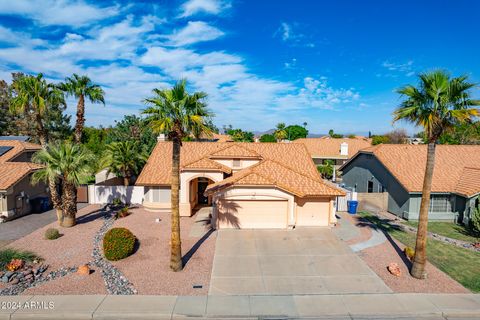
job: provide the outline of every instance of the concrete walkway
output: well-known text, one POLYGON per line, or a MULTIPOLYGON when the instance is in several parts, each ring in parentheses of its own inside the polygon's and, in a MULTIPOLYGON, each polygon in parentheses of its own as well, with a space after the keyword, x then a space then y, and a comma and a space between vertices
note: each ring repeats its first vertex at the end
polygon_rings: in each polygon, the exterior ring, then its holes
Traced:
MULTIPOLYGON (((53 222, 57 220, 55 208, 54 209, 41 213, 34 213, 0 224, 0 241, 11 241, 16 240, 23 237, 44 226, 53 222)), ((76 208, 80 209, 85 207, 89 205, 86 203, 79 203, 76 208)))
POLYGON ((363 295, 303 295, 269 296, 108 296, 102 295, 92 296, 88 295, 78 296, 34 296, 0 297, 0 319, 52 319, 184 319, 192 317, 199 319, 226 319, 230 318, 253 319, 400 319, 480 319, 480 295, 468 294, 365 294, 363 295))
POLYGON ((337 225, 336 227, 332 229, 333 233, 340 239, 344 241, 348 241, 355 238, 360 236, 360 232, 358 229, 358 227, 354 226, 348 218, 348 213, 346 212, 337 212, 336 217, 337 215, 337 225))
POLYGON ((381 230, 371 229, 372 234, 371 238, 366 241, 362 242, 353 245, 349 245, 352 250, 352 251, 356 252, 369 248, 377 246, 383 243, 387 240, 385 235, 381 230))
POLYGON ((189 233, 189 237, 197 238, 201 238, 202 237, 211 229, 210 224, 211 220, 210 216, 212 208, 213 207, 201 207, 195 214, 195 219, 194 223, 191 228, 189 233))

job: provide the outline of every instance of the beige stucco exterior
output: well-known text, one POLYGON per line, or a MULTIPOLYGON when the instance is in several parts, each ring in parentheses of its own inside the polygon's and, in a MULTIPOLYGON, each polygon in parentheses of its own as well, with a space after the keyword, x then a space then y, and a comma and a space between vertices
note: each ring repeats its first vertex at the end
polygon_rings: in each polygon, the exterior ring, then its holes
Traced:
POLYGON ((212 159, 215 161, 227 167, 231 168, 233 172, 241 170, 249 167, 258 163, 260 161, 257 159, 212 159))
POLYGON ((330 223, 330 198, 296 198, 296 226, 328 226, 330 223))

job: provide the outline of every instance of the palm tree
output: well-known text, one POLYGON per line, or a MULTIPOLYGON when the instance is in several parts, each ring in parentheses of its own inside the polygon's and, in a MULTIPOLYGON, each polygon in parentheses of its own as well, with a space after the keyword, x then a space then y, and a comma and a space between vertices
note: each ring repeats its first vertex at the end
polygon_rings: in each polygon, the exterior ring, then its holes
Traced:
POLYGON ((181 80, 176 83, 172 89, 153 89, 153 97, 145 99, 145 103, 150 106, 142 112, 148 115, 147 119, 155 133, 167 133, 170 140, 172 140, 172 166, 171 189, 171 209, 172 213, 171 240, 171 257, 170 266, 173 271, 179 271, 183 269, 182 261, 180 231, 179 198, 180 174, 180 151, 182 138, 189 136, 192 132, 210 134, 211 131, 206 124, 208 120, 212 115, 206 107, 205 99, 208 94, 201 92, 197 92, 191 95, 186 91, 186 80, 181 80))
POLYGON ((112 173, 119 177, 123 178, 125 187, 126 186, 130 185, 131 177, 138 174, 147 160, 147 155, 143 152, 139 151, 135 144, 131 141, 124 141, 120 142, 114 142, 108 145, 103 159, 102 160, 102 168, 107 168, 107 174, 112 173))
MULTIPOLYGON (((36 132, 41 145, 43 149, 47 149, 48 139, 48 133, 45 127, 45 118, 46 114, 52 107, 60 105, 65 105, 64 95, 56 86, 47 82, 41 73, 36 76, 30 75, 22 75, 15 79, 12 84, 15 94, 10 104, 11 113, 32 115, 35 120, 36 132)), ((50 195, 53 205, 57 211, 57 218, 60 220, 62 216, 61 209, 61 199, 58 192, 57 185, 53 179, 48 181, 50 195)))
POLYGON ((274 135, 277 140, 277 141, 281 141, 285 139, 287 136, 286 127, 285 123, 278 123, 275 130, 274 135))
POLYGON ((474 117, 479 116, 479 110, 471 107, 480 105, 480 100, 471 99, 470 91, 475 85, 467 81, 467 76, 452 78, 444 71, 439 70, 420 74, 418 87, 408 85, 396 91, 405 98, 393 114, 393 121, 405 120, 423 128, 428 146, 426 166, 423 184, 415 253, 414 261, 411 271, 412 276, 419 279, 426 278, 425 266, 426 262, 426 249, 428 218, 432 181, 435 159, 435 150, 437 142, 442 133, 449 131, 456 125, 470 123, 474 117))
POLYGON ((92 174, 91 164, 94 158, 92 154, 85 148, 81 145, 68 143, 51 144, 45 149, 41 150, 34 154, 32 160, 36 163, 44 165, 41 169, 36 171, 32 177, 32 182, 37 183, 40 181, 50 181, 61 182, 62 188, 62 213, 61 226, 66 227, 71 227, 76 224, 77 202, 77 186, 86 181, 92 174))
POLYGON ((101 103, 105 105, 104 97, 105 93, 99 85, 94 84, 88 76, 80 76, 74 73, 73 76, 65 78, 65 83, 60 84, 59 87, 68 95, 73 96, 78 100, 77 105, 76 122, 74 135, 76 143, 81 143, 82 134, 85 121, 85 101, 86 97, 91 103, 101 103))

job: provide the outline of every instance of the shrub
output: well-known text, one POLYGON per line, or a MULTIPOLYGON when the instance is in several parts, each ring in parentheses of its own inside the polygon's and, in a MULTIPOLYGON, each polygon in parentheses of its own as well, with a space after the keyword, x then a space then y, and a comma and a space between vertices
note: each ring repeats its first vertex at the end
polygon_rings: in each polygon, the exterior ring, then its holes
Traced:
POLYGON ((415 250, 413 248, 409 247, 405 247, 404 252, 408 259, 413 260, 415 254, 415 250))
POLYGON ((48 228, 45 232, 45 239, 52 240, 58 239, 60 237, 60 233, 58 229, 52 228, 48 228))
POLYGON ((103 248, 105 257, 107 260, 114 261, 123 259, 127 257, 133 253, 136 239, 134 235, 126 228, 113 228, 108 231, 105 235, 103 241, 103 248))
POLYGON ((112 201, 112 205, 115 206, 121 206, 123 204, 120 198, 114 198, 112 201))
POLYGON ((116 219, 122 218, 126 217, 131 214, 131 213, 128 206, 126 206, 121 209, 117 211, 115 215, 116 219))
POLYGON ((473 211, 471 218, 471 224, 474 231, 474 232, 479 233, 480 233, 480 206, 476 208, 473 211))
POLYGON ((21 259, 13 259, 6 265, 6 269, 9 271, 15 271, 22 268, 24 265, 24 261, 21 259))
POLYGON ((9 248, 1 250, 0 251, 0 270, 4 270, 6 267, 12 260, 16 259, 20 259, 24 261, 28 261, 39 260, 40 258, 35 254, 31 252, 18 250, 16 249, 9 248))

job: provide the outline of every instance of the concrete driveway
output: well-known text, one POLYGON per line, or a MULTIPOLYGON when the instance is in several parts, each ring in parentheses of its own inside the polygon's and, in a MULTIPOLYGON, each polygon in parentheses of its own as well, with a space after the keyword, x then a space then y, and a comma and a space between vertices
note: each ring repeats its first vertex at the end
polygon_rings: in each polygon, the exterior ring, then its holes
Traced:
POLYGON ((214 261, 209 291, 209 295, 240 295, 313 294, 380 293, 392 292, 377 275, 355 254, 327 228, 298 228, 294 230, 218 230, 214 261))

